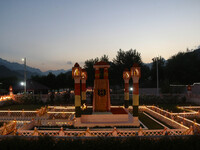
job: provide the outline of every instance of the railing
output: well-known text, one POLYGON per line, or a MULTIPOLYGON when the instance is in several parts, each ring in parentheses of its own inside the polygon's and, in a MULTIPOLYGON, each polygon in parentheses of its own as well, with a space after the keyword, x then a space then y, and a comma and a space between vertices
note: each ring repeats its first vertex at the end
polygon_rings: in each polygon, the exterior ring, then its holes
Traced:
POLYGON ((192 121, 186 118, 180 116, 176 116, 175 119, 176 121, 188 127, 191 127, 192 125, 195 134, 200 134, 200 124, 199 124, 194 121, 192 121))
POLYGON ((91 130, 88 128, 87 130, 79 131, 65 130, 65 132, 61 126, 61 129, 59 130, 38 130, 35 126, 34 130, 20 130, 15 133, 16 134, 20 136, 51 136, 78 137, 84 136, 91 137, 105 137, 109 136, 113 137, 117 137, 138 136, 154 136, 173 135, 193 135, 193 130, 192 128, 188 129, 166 129, 166 128, 163 130, 141 130, 143 129, 135 130, 119 130, 115 128, 111 130, 91 130))
POLYGON ((25 110, 17 111, 12 111, 9 110, 5 111, 0 111, 0 120, 16 120, 14 119, 21 120, 31 120, 32 118, 39 117, 38 113, 36 112, 38 111, 23 111, 25 110))
POLYGON ((32 111, 18 110, 0 110, 0 119, 1 121, 16 120, 32 120, 34 118, 45 118, 46 110, 47 112, 46 107, 42 107, 42 108, 36 111, 32 111))
POLYGON ((175 119, 174 121, 171 115, 166 115, 169 113, 160 113, 153 110, 147 107, 145 110, 145 112, 149 113, 151 115, 157 119, 167 124, 168 125, 173 127, 177 129, 187 129, 189 128, 180 123, 175 121, 175 119))
POLYGON ((0 135, 7 135, 14 131, 16 128, 16 121, 13 121, 7 124, 5 122, 4 124, 0 129, 0 135))
MULTIPOLYGON (((192 121, 186 118, 186 117, 190 118, 189 117, 199 116, 199 111, 197 112, 193 110, 194 108, 198 108, 199 109, 200 107, 196 106, 192 106, 182 107, 187 109, 193 109, 190 112, 178 113, 171 113, 167 111, 161 109, 155 106, 147 106, 147 108, 143 110, 147 112, 148 112, 153 116, 158 119, 164 121, 162 120, 166 118, 165 117, 166 117, 172 120, 180 125, 181 125, 180 127, 184 127, 182 126, 189 127, 187 128, 193 127, 194 133, 196 134, 200 134, 200 124, 199 124, 194 121, 192 121), (160 118, 158 114, 163 115, 165 115, 161 117, 160 118), (157 114, 155 113, 159 113, 157 114)), ((174 125, 176 124, 171 124, 170 122, 166 122, 166 123, 171 125, 172 126, 177 128, 178 126, 174 125)))

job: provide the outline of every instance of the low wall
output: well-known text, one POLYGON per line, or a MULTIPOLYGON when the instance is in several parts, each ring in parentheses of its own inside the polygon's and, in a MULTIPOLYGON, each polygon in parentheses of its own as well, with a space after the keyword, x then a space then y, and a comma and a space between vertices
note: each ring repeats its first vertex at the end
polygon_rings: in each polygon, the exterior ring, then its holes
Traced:
POLYGON ((198 94, 190 94, 192 95, 187 97, 187 102, 190 102, 200 105, 200 95, 198 94))
POLYGON ((146 112, 153 116, 154 117, 162 122, 163 122, 172 127, 178 129, 187 129, 189 128, 185 126, 169 118, 154 111, 148 108, 146 108, 145 111, 146 112))

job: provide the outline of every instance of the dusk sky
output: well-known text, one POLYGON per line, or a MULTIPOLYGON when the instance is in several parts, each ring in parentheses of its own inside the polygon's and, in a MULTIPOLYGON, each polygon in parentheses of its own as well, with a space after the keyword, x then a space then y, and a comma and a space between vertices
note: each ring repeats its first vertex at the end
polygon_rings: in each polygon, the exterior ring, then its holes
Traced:
POLYGON ((110 60, 115 57, 119 49, 125 50, 134 49, 141 53, 142 61, 146 63, 151 62, 152 58, 159 55, 166 59, 180 51, 186 51, 187 48, 192 49, 196 49, 200 44, 200 0, 97 0, 9 0, 0 0, 0 57, 7 60, 22 63, 20 58, 27 57, 27 65, 38 68, 44 71, 51 69, 70 69, 78 61, 82 67, 85 60, 93 58, 100 57, 104 54, 108 55, 110 60))

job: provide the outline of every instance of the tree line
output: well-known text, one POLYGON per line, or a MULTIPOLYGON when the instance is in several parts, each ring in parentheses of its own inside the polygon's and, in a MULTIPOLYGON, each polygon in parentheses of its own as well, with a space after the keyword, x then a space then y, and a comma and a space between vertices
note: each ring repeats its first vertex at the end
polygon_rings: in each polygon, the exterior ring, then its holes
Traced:
MULTIPOLYGON (((109 57, 106 55, 86 60, 83 68, 85 68, 87 72, 88 76, 87 82, 87 86, 93 86, 94 78, 94 70, 93 65, 97 62, 101 61, 108 62, 110 65, 109 72, 109 76, 110 86, 114 88, 114 87, 123 88, 124 83, 122 75, 125 68, 130 69, 135 62, 141 67, 141 72, 140 87, 149 88, 155 88, 157 81, 157 69, 158 67, 159 86, 164 89, 163 92, 169 92, 166 88, 171 84, 192 84, 195 82, 199 82, 200 72, 200 49, 192 51, 180 52, 172 56, 166 61, 162 56, 152 58, 152 62, 149 66, 142 61, 141 54, 136 50, 131 49, 127 51, 120 49, 117 52, 117 54, 113 60, 109 60, 109 57)), ((73 88, 74 87, 72 76, 70 71, 66 73, 62 73, 57 76, 51 73, 46 76, 32 76, 31 79, 42 83, 50 88, 54 89, 58 88, 73 88)), ((132 83, 132 81, 129 82, 132 83)))
MULTIPOLYGON (((166 61, 162 56, 152 58, 152 62, 150 64, 146 64, 142 61, 141 54, 136 50, 131 49, 127 51, 120 49, 118 50, 116 55, 112 61, 107 55, 86 60, 83 67, 86 69, 88 76, 87 82, 87 86, 93 87, 94 79, 94 70, 93 66, 96 62, 100 61, 104 61, 110 64, 109 72, 109 76, 110 86, 113 88, 123 88, 124 84, 122 75, 125 68, 130 69, 135 62, 141 67, 141 72, 140 87, 145 88, 155 88, 157 83, 157 69, 158 67, 159 85, 163 92, 169 92, 169 84, 181 84, 183 85, 192 84, 200 81, 199 76, 200 78, 200 48, 190 51, 180 52, 172 56, 166 61)), ((67 88, 74 89, 74 82, 72 78, 72 74, 71 71, 66 73, 62 73, 57 76, 51 73, 47 75, 43 76, 36 75, 31 77, 31 80, 38 82, 45 85, 51 89, 56 89, 67 88)), ((18 84, 19 80, 17 78, 7 79, 9 78, 4 78, 0 80, 0 81, 9 87, 9 85, 18 84)), ((132 82, 130 80, 130 85, 132 82)))

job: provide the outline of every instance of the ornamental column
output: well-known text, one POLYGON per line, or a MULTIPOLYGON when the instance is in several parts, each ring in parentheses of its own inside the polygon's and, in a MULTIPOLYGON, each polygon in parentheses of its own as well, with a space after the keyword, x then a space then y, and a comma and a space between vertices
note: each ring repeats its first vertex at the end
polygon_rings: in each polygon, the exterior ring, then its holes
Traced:
POLYGON ((81 105, 86 104, 86 87, 87 73, 85 69, 82 69, 81 76, 82 87, 81 88, 82 90, 81 95, 81 105))
POLYGON ((140 68, 137 64, 134 64, 132 68, 131 69, 131 74, 133 81, 133 99, 132 97, 133 103, 132 102, 133 108, 133 120, 134 120, 136 123, 137 121, 139 126, 138 114, 139 98, 139 79, 141 75, 140 68))
POLYGON ((80 89, 81 71, 81 69, 78 63, 76 63, 72 69, 72 77, 74 78, 75 88, 74 87, 75 91, 74 89, 75 97, 75 116, 78 117, 76 118, 81 117, 81 107, 80 109, 81 105, 81 102, 80 89))
POLYGON ((12 86, 9 86, 9 94, 12 98, 13 94, 13 90, 12 86))
POLYGON ((192 93, 192 91, 191 93, 192 89, 191 85, 187 85, 187 96, 190 97, 192 93))
POLYGON ((123 73, 124 85, 124 104, 125 108, 128 108, 129 106, 129 85, 130 73, 128 69, 125 69, 123 73))
POLYGON ((10 97, 14 100, 14 97, 13 90, 12 86, 9 86, 9 93, 10 97))

